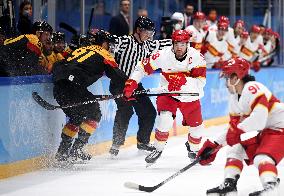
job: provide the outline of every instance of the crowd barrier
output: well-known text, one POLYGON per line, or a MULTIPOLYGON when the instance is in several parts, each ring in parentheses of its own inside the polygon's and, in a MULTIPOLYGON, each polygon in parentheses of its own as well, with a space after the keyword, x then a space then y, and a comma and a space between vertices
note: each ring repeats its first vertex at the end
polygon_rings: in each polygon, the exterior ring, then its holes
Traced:
MULTIPOLYGON (((0 78, 0 130, 0 179, 4 178, 42 167, 46 164, 46 160, 55 152, 60 140, 61 130, 67 120, 64 114, 61 110, 46 111, 33 100, 31 95, 33 91, 37 92, 45 99, 53 104, 57 104, 53 98, 52 91, 53 87, 50 76, 31 76, 28 77, 0 78)), ((219 79, 219 70, 209 70, 207 73, 207 82, 205 88, 205 95, 202 99, 202 105, 203 119, 208 120, 226 116, 228 111, 227 103, 228 97, 228 93, 223 80, 219 79)), ((100 102, 102 114, 102 119, 95 133, 90 139, 90 148, 98 152, 101 144, 110 144, 112 137, 112 130, 116 107, 114 100, 100 102)), ((284 68, 266 68, 257 73, 253 73, 258 81, 262 82, 272 90, 275 96, 284 101, 284 68)), ((108 85, 109 87, 109 78, 103 77, 88 89, 95 94, 109 94, 108 85)), ((159 81, 158 73, 151 76, 144 78, 142 82, 145 88, 151 88, 158 87, 159 81)), ((137 121, 137 116, 133 115, 130 122, 127 137, 134 139, 138 128, 137 121)), ((181 123, 181 116, 178 112, 177 121, 177 128, 181 123)), ((106 153, 106 145, 101 146, 106 153)), ((155 103, 156 96, 150 99, 155 103)))

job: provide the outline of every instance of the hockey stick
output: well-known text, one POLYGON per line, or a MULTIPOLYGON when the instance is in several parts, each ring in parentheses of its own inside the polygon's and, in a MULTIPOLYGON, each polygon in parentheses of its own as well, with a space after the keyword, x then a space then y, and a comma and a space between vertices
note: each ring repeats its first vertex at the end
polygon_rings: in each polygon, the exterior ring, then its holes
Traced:
POLYGON ((198 163, 203 159, 207 159, 216 149, 211 149, 203 156, 201 156, 197 158, 191 163, 178 171, 169 177, 158 184, 154 186, 147 187, 147 186, 140 185, 132 182, 125 182, 124 185, 127 188, 141 191, 148 192, 152 192, 159 188, 168 182, 184 172, 198 163))
POLYGON ((173 179, 177 176, 181 174, 190 168, 198 163, 198 162, 203 158, 199 157, 196 159, 191 163, 178 171, 163 181, 158 184, 154 186, 146 187, 148 186, 139 185, 135 183, 131 182, 125 182, 124 186, 130 189, 132 189, 147 192, 152 192, 159 188, 169 181, 173 179))
MULTIPOLYGON (((124 96, 123 94, 113 95, 96 95, 94 96, 98 97, 93 100, 86 101, 84 102, 67 105, 63 106, 59 106, 53 105, 49 103, 40 96, 37 92, 33 92, 32 95, 33 98, 39 105, 48 110, 62 109, 67 108, 94 103, 100 101, 101 101, 120 98, 124 96)), ((143 90, 134 92, 134 95, 154 96, 167 95, 172 95, 174 94, 176 96, 186 95, 191 96, 199 96, 199 93, 178 92, 167 92, 161 93, 147 94, 148 92, 152 92, 156 90, 154 89, 145 89, 147 90, 143 90)))
POLYGON ((94 12, 94 7, 93 9, 92 7, 91 12, 88 25, 88 31, 90 31, 92 23, 94 12))
POLYGON ((66 23, 62 22, 60 22, 59 25, 59 27, 64 29, 73 34, 73 35, 77 35, 78 33, 76 29, 66 23))

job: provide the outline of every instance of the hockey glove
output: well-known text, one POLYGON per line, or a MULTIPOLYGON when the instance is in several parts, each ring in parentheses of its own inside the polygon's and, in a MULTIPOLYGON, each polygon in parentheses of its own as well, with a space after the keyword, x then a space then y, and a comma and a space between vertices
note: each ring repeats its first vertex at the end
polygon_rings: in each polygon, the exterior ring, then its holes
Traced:
POLYGON ((168 90, 171 91, 180 91, 182 86, 182 85, 186 84, 187 81, 185 75, 182 73, 176 73, 178 74, 169 75, 167 81, 168 79, 169 84, 168 85, 168 90))
POLYGON ((135 100, 135 97, 134 99, 133 94, 136 88, 137 90, 138 86, 138 85, 136 81, 132 79, 128 79, 125 83, 125 87, 124 88, 123 93, 125 100, 129 101, 131 100, 135 100))
POLYGON ((227 132, 226 136, 226 140, 228 145, 232 146, 236 144, 241 142, 240 135, 244 133, 245 132, 237 127, 237 123, 234 121, 230 121, 230 126, 227 132))
POLYGON ((216 143, 217 142, 212 143, 211 141, 207 139, 200 150, 198 152, 197 157, 201 157, 202 159, 198 162, 202 165, 206 165, 214 161, 218 152, 222 146, 216 143), (213 150, 214 151, 209 154, 208 153, 213 150))
POLYGON ((256 72, 258 72, 260 69, 260 62, 258 61, 254 61, 253 63, 252 61, 251 67, 252 65, 252 69, 256 72))

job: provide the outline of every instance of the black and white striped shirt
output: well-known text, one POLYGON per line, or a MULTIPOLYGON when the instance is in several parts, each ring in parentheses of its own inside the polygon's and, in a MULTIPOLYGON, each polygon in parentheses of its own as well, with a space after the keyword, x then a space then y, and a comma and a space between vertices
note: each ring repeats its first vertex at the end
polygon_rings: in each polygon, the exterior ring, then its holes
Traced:
POLYGON ((132 35, 128 36, 124 36, 118 37, 116 38, 115 49, 115 59, 121 70, 129 77, 138 62, 147 57, 152 53, 158 50, 160 50, 167 46, 170 46, 172 43, 171 39, 157 40, 148 40, 141 43, 138 42, 136 38, 132 35))

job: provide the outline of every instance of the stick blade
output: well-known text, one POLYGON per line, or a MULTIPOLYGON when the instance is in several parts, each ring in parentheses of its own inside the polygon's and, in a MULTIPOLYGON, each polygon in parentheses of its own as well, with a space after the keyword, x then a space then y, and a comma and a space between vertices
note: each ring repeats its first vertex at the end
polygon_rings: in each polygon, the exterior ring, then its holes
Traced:
POLYGON ((139 185, 135 183, 131 182, 125 182, 124 185, 125 187, 130 189, 139 190, 139 185))
POLYGON ((147 192, 152 192, 158 188, 156 186, 152 187, 147 187, 140 185, 137 184, 132 182, 125 182, 124 185, 126 188, 137 190, 147 192))
POLYGON ((50 104, 40 97, 37 92, 32 92, 32 96, 33 98, 39 105, 48 110, 54 110, 58 108, 59 107, 50 104))

